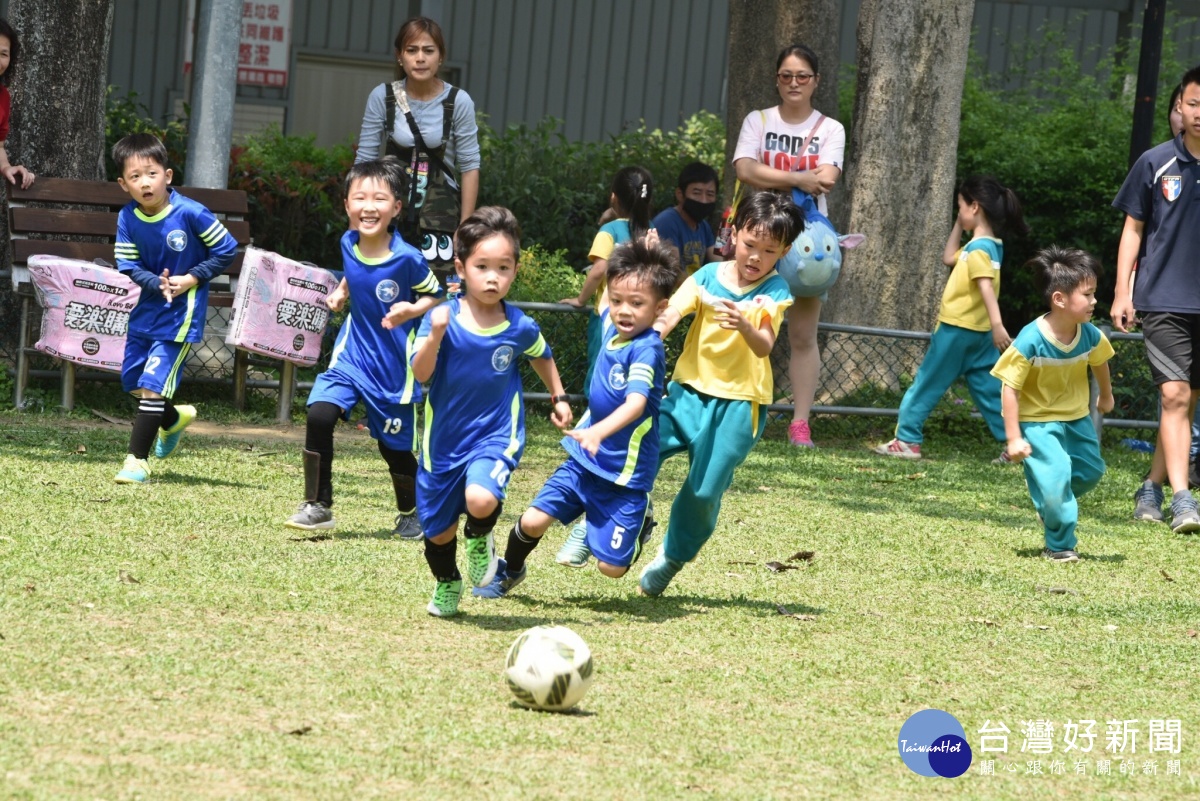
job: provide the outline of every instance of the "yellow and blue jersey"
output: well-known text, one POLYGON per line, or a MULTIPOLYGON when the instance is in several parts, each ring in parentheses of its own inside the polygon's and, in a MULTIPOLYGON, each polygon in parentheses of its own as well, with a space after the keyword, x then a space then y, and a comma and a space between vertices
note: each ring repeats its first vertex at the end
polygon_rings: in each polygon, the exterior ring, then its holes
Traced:
POLYGON ((114 249, 119 271, 131 278, 142 290, 139 301, 130 314, 128 332, 156 341, 199 342, 203 338, 210 281, 228 268, 234 259, 237 243, 220 221, 205 206, 170 189, 166 207, 153 217, 144 214, 136 201, 131 201, 119 211, 114 249), (197 285, 168 304, 160 292, 160 276, 165 269, 172 276, 182 276, 190 273, 199 280, 197 285))
MULTIPOLYGON (((505 303, 506 320, 499 325, 482 330, 467 326, 458 318, 462 301, 456 298, 448 302, 449 322, 442 340, 426 398, 421 460, 424 470, 433 472, 455 468, 489 446, 495 446, 516 463, 524 450, 525 430, 519 358, 552 358, 552 353, 535 321, 511 304, 505 303)), ((422 320, 413 349, 414 355, 431 331, 431 315, 422 320)))
POLYGON ((604 343, 598 356, 588 396, 589 406, 575 428, 586 429, 595 422, 606 418, 622 405, 630 394, 639 394, 647 398, 645 410, 638 418, 601 442, 596 456, 591 456, 572 438, 564 437, 562 443, 572 458, 587 470, 619 486, 646 491, 651 491, 657 473, 659 446, 658 414, 665 387, 665 353, 661 338, 655 330, 648 329, 632 339, 621 342, 606 308, 601 315, 604 343))
POLYGON ((976 331, 991 331, 992 325, 978 287, 978 278, 991 278, 997 299, 1000 292, 1001 265, 1003 254, 1002 240, 992 237, 976 236, 957 252, 956 261, 944 289, 938 320, 944 323, 976 331))
POLYGON ((773 403, 773 378, 769 357, 756 357, 739 331, 722 328, 714 316, 725 308, 718 301, 731 300, 756 329, 768 318, 776 337, 787 310, 793 303, 792 292, 786 281, 773 270, 754 284, 743 288, 737 287, 734 278, 722 277, 725 271, 737 272, 733 261, 707 264, 685 281, 668 302, 682 316, 695 315, 673 374, 673 380, 710 396, 766 404, 773 403))
MULTIPOLYGON (((590 263, 601 259, 608 260, 616 245, 632 240, 632 235, 629 220, 625 218, 618 218, 602 225, 593 240, 588 256, 590 263)), ((600 304, 606 283, 605 278, 599 285, 596 295, 594 310, 598 315, 600 308, 600 304)))
POLYGON ((363 392, 383 402, 407 404, 420 402, 422 395, 421 385, 413 377, 409 361, 410 350, 418 320, 410 320, 390 330, 384 329, 381 322, 393 304, 399 302, 413 302, 423 295, 444 296, 444 291, 422 255, 395 232, 391 237, 388 256, 374 259, 364 258, 358 247, 359 235, 357 231, 346 231, 341 240, 343 267, 350 298, 350 312, 339 331, 331 353, 329 368, 345 375, 363 392))
POLYGON ((1020 393, 1019 422, 1068 422, 1084 418, 1089 412, 1090 386, 1087 370, 1108 362, 1115 352, 1103 332, 1090 323, 1081 324, 1071 343, 1061 343, 1050 330, 1043 316, 1025 326, 991 371, 992 375, 1020 393))

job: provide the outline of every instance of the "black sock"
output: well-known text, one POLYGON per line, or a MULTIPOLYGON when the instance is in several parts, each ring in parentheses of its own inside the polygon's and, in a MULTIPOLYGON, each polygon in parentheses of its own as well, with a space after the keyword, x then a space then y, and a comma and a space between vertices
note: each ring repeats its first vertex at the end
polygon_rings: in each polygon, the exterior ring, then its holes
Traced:
POLYGON ((128 451, 138 459, 147 459, 161 423, 164 409, 164 400, 160 398, 149 399, 145 397, 139 401, 138 413, 134 421, 128 451))
POLYGON ((415 479, 417 472, 417 462, 413 451, 401 451, 390 449, 380 442, 377 447, 381 455, 387 463, 392 479, 397 508, 400 513, 407 515, 415 513, 415 479))
POLYGON ((498 502, 495 510, 484 518, 478 518, 472 515, 468 511, 466 522, 464 526, 464 534, 467 538, 472 539, 486 536, 492 532, 501 513, 503 506, 503 502, 498 502))
POLYGON ((164 411, 160 426, 165 430, 170 428, 176 424, 179 420, 179 415, 172 401, 164 398, 164 411))
POLYGON ((334 456, 334 429, 338 420, 342 414, 342 410, 334 404, 320 401, 308 407, 306 426, 306 440, 305 449, 320 455, 318 488, 315 500, 328 507, 332 507, 332 464, 334 456))
POLYGON ((521 572, 524 568, 527 557, 538 545, 540 538, 531 537, 521 530, 519 519, 510 532, 505 554, 507 566, 506 568, 510 575, 521 572))
POLYGON ((425 558, 435 579, 439 581, 456 581, 462 578, 456 563, 457 537, 442 545, 437 545, 429 539, 425 539, 425 558))

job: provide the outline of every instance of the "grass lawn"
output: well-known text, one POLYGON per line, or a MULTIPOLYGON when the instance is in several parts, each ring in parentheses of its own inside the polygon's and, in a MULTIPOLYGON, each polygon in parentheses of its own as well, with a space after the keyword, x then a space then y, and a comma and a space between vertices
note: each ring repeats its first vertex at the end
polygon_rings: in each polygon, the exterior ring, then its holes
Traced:
MULTIPOLYGON (((503 602, 464 599, 461 617, 445 622, 424 612, 433 585, 418 544, 390 539, 391 485, 371 439, 340 429, 334 477, 338 531, 316 542, 280 527, 301 497, 299 445, 264 431, 235 438, 191 434, 145 487, 114 485, 129 429, 48 414, 0 416, 0 758, 5 798, 860 798, 1172 798, 1200 795, 1198 540, 1129 520, 1132 492, 1149 457, 1108 447, 1109 474, 1081 504, 1081 564, 1057 565, 1040 558, 1041 536, 1018 469, 991 466, 981 423, 972 437, 930 439, 923 462, 885 461, 851 438, 814 452, 790 450, 777 425, 740 470, 713 540, 659 600, 635 595, 636 573, 617 581, 552 563, 565 531, 555 528, 530 559, 530 579, 503 602), (591 643, 596 680, 576 714, 545 714, 518 709, 500 677, 505 650, 520 630, 547 622, 566 624, 591 643), (898 758, 897 735, 907 717, 927 706, 946 710, 961 720, 976 758, 968 774, 953 780, 917 777, 898 758), (1096 739, 1080 776, 1062 738, 1065 722, 1094 718, 1096 739), (1150 719, 1181 721, 1180 753, 1150 753, 1150 719), (1025 721, 1052 722, 1052 753, 1021 752, 1025 721), (1122 753, 1105 753, 1107 720, 1135 721, 1136 741, 1122 753), (987 721, 1008 726, 1008 754, 978 752, 987 721), (764 564, 811 550, 812 560, 775 574, 764 564), (996 776, 983 773, 984 757, 995 759, 996 776)), ((535 424, 498 530, 498 541, 562 457, 550 426, 535 424)), ((663 519, 687 464, 679 458, 665 467, 654 496, 663 519)))

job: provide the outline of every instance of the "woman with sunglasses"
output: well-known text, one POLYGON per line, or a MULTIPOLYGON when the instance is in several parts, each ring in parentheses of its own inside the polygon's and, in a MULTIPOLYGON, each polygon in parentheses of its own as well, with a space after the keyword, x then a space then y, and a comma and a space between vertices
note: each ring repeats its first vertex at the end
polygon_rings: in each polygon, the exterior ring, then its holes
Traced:
MULTIPOLYGON (((812 99, 820 80, 817 57, 811 48, 796 43, 784 49, 777 59, 776 84, 781 104, 767 109, 751 111, 743 122, 733 160, 737 179, 753 188, 788 191, 797 188, 813 196, 822 214, 828 214, 826 197, 842 173, 845 133, 843 125, 813 109, 812 99)), ((821 305, 827 294, 826 286, 811 297, 797 297, 788 314, 788 337, 791 350, 789 377, 793 392, 794 418, 789 428, 789 440, 794 446, 813 447, 808 419, 820 374, 820 355, 817 345, 817 329, 821 305)))

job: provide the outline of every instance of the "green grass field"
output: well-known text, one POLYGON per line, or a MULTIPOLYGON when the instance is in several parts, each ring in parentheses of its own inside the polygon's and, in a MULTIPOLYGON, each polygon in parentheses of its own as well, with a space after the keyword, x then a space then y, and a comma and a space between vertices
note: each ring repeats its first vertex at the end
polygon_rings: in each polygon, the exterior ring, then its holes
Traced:
MULTIPOLYGON (((1108 447, 1109 475, 1081 504, 1081 564, 1056 566, 1039 557, 1042 538, 1018 469, 990 466, 996 449, 978 437, 930 440, 922 463, 886 461, 848 440, 812 453, 790 450, 774 432, 752 453, 727 496, 716 536, 659 600, 635 595, 636 572, 618 581, 552 563, 565 531, 555 528, 530 559, 530 579, 503 602, 464 600, 460 617, 445 622, 425 614, 432 583, 418 544, 390 539, 390 483, 372 442, 358 431, 339 430, 335 483, 339 529, 333 538, 314 541, 280 527, 301 497, 299 445, 267 430, 222 438, 191 433, 144 487, 114 485, 129 429, 49 414, 0 417, 0 758, 5 798, 801 798, 1175 798, 1200 795, 1198 540, 1129 520, 1130 497, 1148 457, 1108 447), (526 627, 551 622, 569 625, 591 643, 597 678, 577 713, 563 716, 517 708, 500 676, 507 646, 526 627), (897 735, 908 715, 927 707, 944 709, 962 721, 974 750, 986 720, 1009 727, 1008 754, 979 753, 968 774, 953 780, 918 777, 897 756, 897 735), (1083 776, 1063 744, 1063 723, 1098 720, 1083 776), (1150 752, 1150 719, 1182 721, 1180 753, 1150 752), (1052 754, 1021 753, 1024 721, 1053 722, 1052 754), (1133 751, 1105 753, 1108 720, 1137 720, 1133 751), (798 567, 776 573, 765 567, 771 560, 798 567), (799 551, 812 551, 812 561, 786 561, 799 551), (996 776, 983 773, 984 758, 995 759, 996 776)), ((550 426, 536 424, 498 530, 498 541, 562 456, 550 426)), ((687 464, 677 458, 664 469, 654 496, 663 519, 687 464)))

